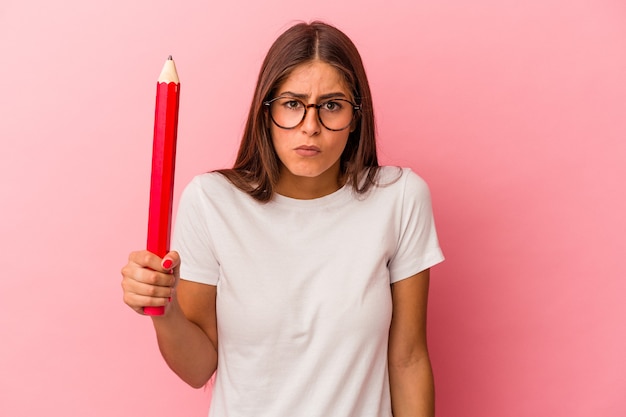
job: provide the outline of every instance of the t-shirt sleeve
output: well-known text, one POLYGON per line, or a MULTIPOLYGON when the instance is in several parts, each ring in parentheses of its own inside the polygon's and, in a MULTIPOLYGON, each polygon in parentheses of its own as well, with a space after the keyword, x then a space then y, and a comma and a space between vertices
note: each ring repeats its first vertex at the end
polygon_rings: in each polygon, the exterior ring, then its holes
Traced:
POLYGON ((219 263, 216 257, 209 229, 208 221, 210 214, 210 207, 199 177, 195 177, 185 188, 180 199, 176 219, 172 243, 172 249, 179 252, 181 259, 180 275, 182 279, 212 285, 217 285, 219 274, 219 263))
POLYGON ((414 275, 444 260, 444 257, 439 245, 432 209, 431 198, 428 186, 424 180, 409 169, 405 169, 400 181, 404 181, 404 187, 401 205, 401 214, 399 218, 399 236, 397 249, 389 264, 390 282, 393 283, 414 275))

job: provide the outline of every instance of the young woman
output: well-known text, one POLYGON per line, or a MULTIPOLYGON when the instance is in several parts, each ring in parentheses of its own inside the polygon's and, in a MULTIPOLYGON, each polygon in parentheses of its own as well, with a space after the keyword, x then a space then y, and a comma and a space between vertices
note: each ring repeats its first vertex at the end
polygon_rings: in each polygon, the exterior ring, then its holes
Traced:
POLYGON ((203 387, 215 372, 210 413, 211 417, 297 417, 301 416, 348 417, 432 416, 434 412, 434 387, 426 340, 426 313, 430 267, 444 259, 437 240, 427 185, 409 169, 378 166, 372 100, 364 68, 354 44, 340 30, 320 22, 295 25, 282 34, 271 47, 262 66, 237 159, 232 169, 199 175, 185 189, 179 205, 172 251, 162 259, 146 251, 133 252, 122 272, 125 303, 141 314, 144 306, 166 306, 164 316, 152 317, 162 355, 172 370, 193 387, 203 387))

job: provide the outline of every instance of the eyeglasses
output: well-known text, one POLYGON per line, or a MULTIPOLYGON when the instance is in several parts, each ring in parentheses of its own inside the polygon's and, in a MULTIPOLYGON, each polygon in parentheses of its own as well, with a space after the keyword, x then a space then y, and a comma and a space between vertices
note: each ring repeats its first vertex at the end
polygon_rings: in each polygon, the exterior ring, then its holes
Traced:
POLYGON ((273 122, 279 127, 283 129, 292 129, 300 125, 305 118, 309 108, 316 108, 318 119, 322 126, 331 131, 340 131, 348 128, 351 124, 355 114, 361 107, 345 99, 334 98, 323 102, 319 104, 306 104, 297 98, 285 96, 280 96, 262 103, 269 109, 270 116, 273 122))

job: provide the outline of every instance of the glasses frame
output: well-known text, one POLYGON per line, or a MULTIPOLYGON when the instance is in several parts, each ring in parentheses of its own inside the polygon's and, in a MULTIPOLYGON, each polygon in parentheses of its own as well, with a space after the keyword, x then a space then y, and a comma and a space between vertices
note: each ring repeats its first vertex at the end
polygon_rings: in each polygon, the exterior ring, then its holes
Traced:
POLYGON ((273 123, 278 127, 282 129, 289 130, 297 128, 305 119, 309 108, 316 108, 317 119, 324 128, 330 131, 341 131, 349 128, 353 121, 356 113, 361 110, 361 106, 354 103, 349 100, 342 98, 334 98, 326 100, 318 104, 313 103, 309 104, 304 103, 301 99, 289 96, 279 96, 270 100, 264 101, 263 104, 266 108, 273 123), (325 125, 320 115, 320 108, 325 104, 334 101, 341 101, 349 103, 352 108, 352 116, 350 122, 345 127, 338 129, 332 129, 325 125), (302 103, 304 110, 302 118, 297 124, 291 127, 286 127, 277 123, 272 114, 271 108, 271 104, 280 99, 288 99, 302 103))

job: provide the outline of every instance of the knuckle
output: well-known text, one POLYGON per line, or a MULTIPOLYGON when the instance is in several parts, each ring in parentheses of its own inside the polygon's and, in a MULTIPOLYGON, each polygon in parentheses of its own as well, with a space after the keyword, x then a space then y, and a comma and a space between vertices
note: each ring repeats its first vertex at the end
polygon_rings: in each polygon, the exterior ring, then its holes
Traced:
POLYGON ((149 286, 146 291, 146 295, 150 297, 156 297, 158 293, 158 287, 154 286, 149 286))
POLYGON ((124 303, 131 307, 135 307, 132 301, 132 297, 128 293, 124 293, 123 298, 124 303))
POLYGON ((129 256, 129 263, 131 264, 135 264, 143 266, 148 265, 151 260, 152 256, 155 256, 146 250, 141 250, 143 251, 133 251, 129 256))
POLYGON ((129 262, 133 262, 138 256, 140 252, 138 251, 133 251, 129 253, 128 260, 129 262))
POLYGON ((155 271, 150 271, 146 277, 146 283, 150 284, 155 285, 159 283, 159 273, 155 271))
POLYGON ((140 263, 143 265, 149 265, 152 257, 153 256, 150 252, 146 251, 144 251, 141 255, 140 257, 142 262, 140 263))
POLYGON ((128 264, 123 267, 122 268, 120 272, 121 272, 121 275, 125 277, 129 275, 129 266, 128 264))

